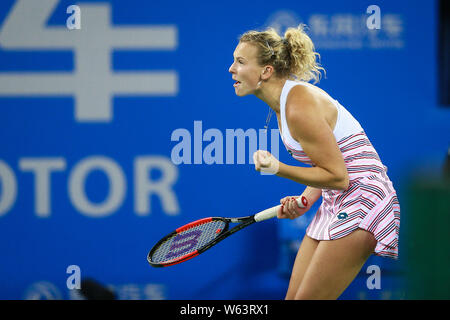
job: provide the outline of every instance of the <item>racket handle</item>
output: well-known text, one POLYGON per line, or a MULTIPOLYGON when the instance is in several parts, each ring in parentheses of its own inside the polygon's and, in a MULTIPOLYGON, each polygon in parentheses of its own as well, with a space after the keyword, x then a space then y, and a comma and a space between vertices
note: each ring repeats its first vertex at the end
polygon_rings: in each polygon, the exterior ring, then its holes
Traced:
MULTIPOLYGON (((255 214, 254 218, 256 222, 258 222, 273 218, 276 216, 281 206, 282 205, 279 205, 272 207, 255 214)), ((297 202, 300 208, 304 208, 307 206, 308 202, 306 197, 302 196, 296 199, 297 202)))

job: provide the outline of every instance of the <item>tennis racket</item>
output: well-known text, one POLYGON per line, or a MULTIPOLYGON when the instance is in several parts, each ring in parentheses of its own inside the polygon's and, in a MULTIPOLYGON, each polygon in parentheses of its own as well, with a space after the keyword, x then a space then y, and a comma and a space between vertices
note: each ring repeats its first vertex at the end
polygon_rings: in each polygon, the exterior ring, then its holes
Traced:
MULTIPOLYGON (((154 267, 165 267, 174 265, 186 261, 195 257, 209 249, 231 235, 256 222, 260 222, 275 217, 281 205, 278 205, 250 216, 237 218, 211 217, 198 220, 185 225, 168 234, 155 244, 148 254, 147 259, 150 265, 154 267), (230 229, 230 223, 237 223, 237 225, 230 229)), ((297 198, 298 207, 305 208, 307 205, 307 199, 303 196, 297 198)))

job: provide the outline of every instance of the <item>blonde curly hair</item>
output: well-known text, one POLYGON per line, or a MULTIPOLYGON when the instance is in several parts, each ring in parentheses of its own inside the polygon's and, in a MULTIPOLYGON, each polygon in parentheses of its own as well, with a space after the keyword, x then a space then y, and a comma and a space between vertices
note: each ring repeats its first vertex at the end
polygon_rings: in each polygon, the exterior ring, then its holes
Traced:
POLYGON ((259 48, 259 53, 258 62, 261 66, 268 65, 272 65, 277 76, 287 78, 307 81, 314 80, 314 83, 319 82, 322 75, 320 72, 325 70, 316 59, 321 57, 315 50, 313 42, 304 30, 307 25, 301 24, 297 28, 289 27, 282 38, 275 29, 269 28, 264 31, 258 31, 252 30, 247 32, 240 36, 239 41, 254 44, 259 48))

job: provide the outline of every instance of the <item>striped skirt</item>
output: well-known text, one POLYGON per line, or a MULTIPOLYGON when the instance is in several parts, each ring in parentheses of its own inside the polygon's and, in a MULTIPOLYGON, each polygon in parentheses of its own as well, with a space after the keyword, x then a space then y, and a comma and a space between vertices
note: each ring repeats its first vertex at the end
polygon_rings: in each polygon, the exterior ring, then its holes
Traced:
POLYGON ((377 241, 377 243, 374 254, 395 259, 398 259, 398 247, 400 220, 400 205, 395 191, 390 180, 387 180, 377 174, 373 176, 361 177, 350 181, 349 187, 346 191, 332 190, 322 190, 322 196, 323 200, 321 205, 307 229, 306 234, 310 237, 317 240, 332 240, 344 237, 359 228, 366 230, 372 233, 377 241))

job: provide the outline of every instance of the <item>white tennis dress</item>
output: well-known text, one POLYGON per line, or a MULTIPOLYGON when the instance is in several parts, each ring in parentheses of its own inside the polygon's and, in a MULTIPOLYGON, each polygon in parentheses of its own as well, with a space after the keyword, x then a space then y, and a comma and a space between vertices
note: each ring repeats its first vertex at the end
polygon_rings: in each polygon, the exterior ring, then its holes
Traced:
MULTIPOLYGON (((398 244, 400 221, 400 207, 396 193, 392 183, 387 175, 387 167, 383 165, 378 154, 372 145, 358 121, 336 100, 321 91, 336 107, 338 112, 337 121, 333 132, 344 159, 349 175, 349 186, 347 190, 334 190, 322 189, 322 195, 323 201, 306 231, 308 236, 317 240, 333 240, 346 236, 358 228, 366 230, 374 234, 377 244, 374 254, 397 259, 398 257, 398 244)), ((280 101, 280 113, 281 123, 280 134, 283 142, 289 153, 297 160, 310 165, 314 165, 299 143, 293 139, 288 128, 285 115, 286 100, 291 89, 297 85, 313 86, 307 82, 287 80, 282 90, 280 101)))

